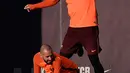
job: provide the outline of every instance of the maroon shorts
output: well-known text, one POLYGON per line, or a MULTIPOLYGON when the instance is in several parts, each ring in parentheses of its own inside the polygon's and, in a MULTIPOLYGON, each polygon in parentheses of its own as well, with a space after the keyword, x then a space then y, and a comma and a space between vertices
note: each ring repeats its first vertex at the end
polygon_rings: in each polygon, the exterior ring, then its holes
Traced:
POLYGON ((77 28, 73 28, 69 27, 66 34, 64 39, 63 42, 62 47, 60 51, 61 53, 68 54, 73 54, 76 49, 77 48, 71 48, 77 43, 81 43, 86 50, 89 56, 90 55, 99 53, 99 36, 98 38, 99 34, 98 26, 93 26, 95 27, 91 27, 77 28))

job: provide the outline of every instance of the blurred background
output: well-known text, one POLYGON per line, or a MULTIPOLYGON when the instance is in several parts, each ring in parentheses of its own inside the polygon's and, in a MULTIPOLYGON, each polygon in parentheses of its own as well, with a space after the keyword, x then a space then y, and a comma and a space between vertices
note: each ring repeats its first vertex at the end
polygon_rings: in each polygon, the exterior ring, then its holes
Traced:
MULTIPOLYGON (((0 7, 2 7, 0 11, 1 13, 1 43, 1 56, 2 70, 6 73, 31 73, 31 71, 33 67, 33 55, 37 52, 38 52, 40 47, 42 43, 46 43, 52 46, 54 50, 55 51, 59 53, 62 42, 67 29, 69 24, 69 18, 67 14, 67 10, 65 0, 61 0, 58 4, 53 7, 43 9, 39 9, 32 11, 29 13, 25 10, 23 9, 26 4, 28 4, 40 2, 40 0, 20 0, 22 1, 17 0, 9 1, 3 1, 5 0, 1 1, 0 7)), ((100 44, 103 50, 100 54, 100 59, 105 69, 106 70, 110 69, 110 71, 106 73, 130 73, 130 66, 129 64, 130 60, 129 55, 130 49, 130 29, 129 31, 130 25, 130 13, 130 8, 129 10, 130 5, 130 1, 128 0, 96 0, 96 4, 98 16, 99 29, 100 33, 100 44)), ((88 59, 86 51, 82 58, 80 58, 76 55, 74 55, 71 59, 76 62, 79 66, 80 67, 88 67, 91 69, 91 73, 93 73, 93 69, 88 59)))

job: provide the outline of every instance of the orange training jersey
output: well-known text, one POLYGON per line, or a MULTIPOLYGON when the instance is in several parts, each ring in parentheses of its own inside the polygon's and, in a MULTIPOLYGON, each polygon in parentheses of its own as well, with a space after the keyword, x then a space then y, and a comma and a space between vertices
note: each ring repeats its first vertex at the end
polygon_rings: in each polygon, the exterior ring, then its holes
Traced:
MULTIPOLYGON (((96 21, 96 11, 95 4, 95 0, 66 0, 68 10, 68 14, 70 17, 70 25, 69 26, 74 28, 87 27, 93 26, 97 26, 96 21)), ((45 1, 43 0, 44 1, 36 4, 34 4, 35 9, 36 8, 41 8, 48 7, 50 4, 50 6, 56 4, 58 0, 44 0, 47 2, 43 2, 45 1)))
POLYGON ((67 69, 68 68, 75 69, 79 68, 78 67, 75 63, 68 59, 64 57, 59 55, 60 54, 54 53, 55 57, 56 55, 54 62, 53 60, 53 64, 51 65, 46 64, 42 58, 40 56, 40 52, 39 52, 35 54, 33 59, 34 67, 34 73, 42 73, 40 72, 41 70, 39 69, 43 68, 45 68, 43 69, 47 72, 45 73, 78 73, 75 71, 71 71, 67 70, 69 71, 62 69, 63 67, 67 69))
POLYGON ((76 28, 84 27, 97 26, 96 21, 96 11, 95 4, 95 0, 66 0, 67 5, 68 9, 68 13, 70 17, 70 25, 68 26, 76 28))

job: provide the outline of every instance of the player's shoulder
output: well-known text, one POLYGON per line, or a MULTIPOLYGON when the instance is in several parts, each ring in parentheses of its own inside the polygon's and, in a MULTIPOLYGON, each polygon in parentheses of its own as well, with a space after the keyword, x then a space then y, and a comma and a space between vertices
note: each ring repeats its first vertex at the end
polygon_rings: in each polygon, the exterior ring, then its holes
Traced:
POLYGON ((61 61, 66 60, 64 61, 68 60, 69 60, 69 59, 55 52, 53 54, 55 55, 56 59, 63 60, 61 61))
POLYGON ((61 55, 55 52, 52 53, 57 57, 61 55))
POLYGON ((34 59, 40 56, 40 52, 37 52, 33 57, 34 59))
POLYGON ((56 58, 56 59, 60 59, 61 61, 61 57, 60 54, 59 54, 55 52, 53 52, 53 53, 56 58))

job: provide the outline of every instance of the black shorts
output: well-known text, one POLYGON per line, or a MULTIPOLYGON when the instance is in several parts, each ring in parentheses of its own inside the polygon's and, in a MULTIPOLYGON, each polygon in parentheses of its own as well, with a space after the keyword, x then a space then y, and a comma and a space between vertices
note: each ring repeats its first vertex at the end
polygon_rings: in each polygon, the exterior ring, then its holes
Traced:
POLYGON ((60 51, 62 53, 69 54, 73 54, 76 49, 77 48, 71 48, 77 43, 81 43, 86 50, 89 56, 90 55, 99 53, 99 31, 98 26, 93 26, 95 27, 91 27, 77 28, 73 28, 69 27, 63 41, 62 47, 60 51))

